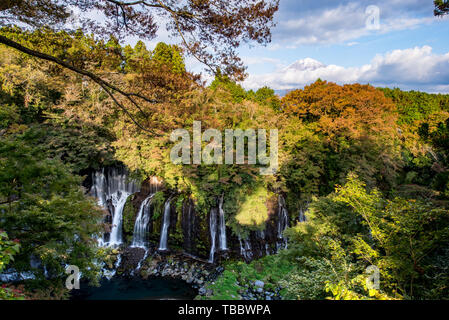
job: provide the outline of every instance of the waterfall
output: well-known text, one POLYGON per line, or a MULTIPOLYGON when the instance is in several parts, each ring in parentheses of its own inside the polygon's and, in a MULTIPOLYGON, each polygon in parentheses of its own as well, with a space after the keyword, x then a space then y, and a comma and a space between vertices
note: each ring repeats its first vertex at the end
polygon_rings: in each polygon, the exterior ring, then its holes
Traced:
POLYGON ((143 258, 139 261, 137 266, 136 269, 132 271, 132 275, 134 275, 137 270, 138 272, 141 268, 142 263, 146 260, 149 254, 150 250, 146 248, 145 247, 145 252, 143 258))
POLYGON ((197 254, 196 247, 196 238, 198 235, 198 220, 195 214, 195 208, 192 199, 188 199, 183 202, 181 225, 183 232, 184 239, 183 248, 185 251, 191 254, 197 254))
POLYGON ((307 219, 305 213, 306 213, 308 209, 309 203, 307 203, 303 206, 301 205, 299 212, 299 222, 306 222, 307 219))
POLYGON ((127 200, 131 193, 126 192, 122 192, 118 191, 117 193, 112 196, 112 204, 114 207, 114 213, 111 230, 109 242, 109 246, 119 246, 122 242, 122 230, 123 214, 123 210, 127 200))
POLYGON ((240 236, 238 238, 240 245, 240 251, 241 255, 245 258, 246 261, 250 261, 251 260, 253 255, 251 247, 251 244, 248 238, 244 239, 242 243, 242 240, 240 236))
POLYGON ((168 231, 170 224, 170 217, 171 203, 171 199, 168 199, 165 204, 164 209, 163 223, 160 238, 160 242, 158 250, 161 251, 166 251, 168 250, 167 245, 168 235, 168 231))
POLYGON ((142 203, 139 210, 135 223, 133 234, 133 238, 132 242, 131 247, 140 247, 146 249, 146 238, 148 226, 150 219, 150 210, 151 200, 154 194, 149 195, 142 203))
POLYGON ((266 235, 265 230, 259 230, 261 231, 257 231, 257 233, 256 233, 259 240, 263 245, 264 243, 265 254, 266 256, 270 255, 269 249, 269 245, 267 240, 266 239, 266 235))
POLYGON ((226 251, 227 249, 226 233, 225 214, 223 208, 224 196, 222 195, 219 201, 219 236, 220 250, 222 251, 226 251))
POLYGON ((95 172, 93 173, 92 182, 93 182, 91 191, 91 195, 97 198, 98 200, 98 204, 103 207, 106 207, 106 200, 105 196, 106 196, 105 192, 106 180, 104 173, 104 169, 102 169, 102 171, 95 172))
POLYGON ((209 262, 212 263, 214 262, 214 256, 216 248, 216 243, 217 223, 217 210, 216 208, 212 208, 210 212, 210 226, 211 242, 211 246, 209 258, 209 262))
POLYGON ((93 173, 92 178, 92 187, 90 192, 92 196, 96 197, 100 206, 109 211, 112 216, 112 226, 110 234, 109 241, 105 241, 105 238, 98 240, 100 245, 115 246, 122 244, 122 229, 123 211, 126 201, 131 194, 138 192, 140 187, 138 185, 135 181, 129 180, 127 171, 123 168, 104 168, 100 171, 93 173))
POLYGON ((281 196, 279 196, 278 201, 278 214, 277 235, 278 239, 277 244, 277 250, 284 249, 288 248, 287 247, 287 240, 284 236, 283 233, 288 226, 288 212, 286 207, 284 198, 281 196))

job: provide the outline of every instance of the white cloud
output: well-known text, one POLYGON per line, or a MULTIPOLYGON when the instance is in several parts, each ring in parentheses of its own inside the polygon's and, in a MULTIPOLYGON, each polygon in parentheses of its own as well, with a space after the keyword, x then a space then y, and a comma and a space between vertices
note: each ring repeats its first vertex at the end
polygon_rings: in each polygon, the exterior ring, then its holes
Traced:
POLYGON ((286 46, 295 47, 303 45, 317 45, 343 43, 373 34, 383 34, 395 31, 410 29, 435 21, 430 7, 422 4, 422 0, 403 0, 399 1, 391 0, 379 0, 376 4, 380 11, 379 29, 373 30, 366 26, 371 14, 365 10, 374 3, 366 0, 356 1, 342 1, 337 7, 335 2, 330 2, 325 0, 299 1, 296 5, 289 3, 289 6, 282 10, 282 2, 278 25, 274 30, 273 39, 275 43, 271 49, 281 48, 286 46))
POLYGON ((405 89, 419 89, 431 92, 449 92, 449 53, 441 55, 433 54, 430 46, 424 46, 401 50, 397 50, 374 57, 370 64, 357 67, 344 67, 336 65, 327 65, 310 58, 299 60, 287 67, 268 74, 258 75, 250 75, 242 85, 249 89, 256 89, 264 86, 268 86, 278 90, 285 90, 303 87, 315 81, 319 78, 341 84, 352 83, 370 83, 377 86, 395 86, 405 89))

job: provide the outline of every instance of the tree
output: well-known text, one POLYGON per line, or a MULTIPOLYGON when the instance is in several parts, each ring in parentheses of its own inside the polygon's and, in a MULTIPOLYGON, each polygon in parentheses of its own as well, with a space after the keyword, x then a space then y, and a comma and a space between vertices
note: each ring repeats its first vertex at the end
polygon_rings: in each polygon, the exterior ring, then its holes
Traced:
POLYGON ((319 80, 301 90, 290 91, 282 100, 282 105, 283 109, 287 114, 298 117, 305 123, 316 123, 320 131, 331 137, 337 135, 344 135, 349 137, 356 138, 367 134, 368 132, 374 134, 383 132, 391 134, 394 130, 394 123, 395 119, 392 112, 396 106, 380 92, 370 85, 363 85, 357 84, 340 86, 335 83, 319 80))
MULTIPOLYGON (((20 249, 20 245, 18 240, 16 239, 13 241, 9 240, 7 233, 1 230, 0 231, 0 273, 4 271, 4 270, 11 261, 14 261, 14 255, 18 253, 20 249)), ((0 289, 0 300, 21 300, 24 299, 16 294, 18 293, 8 288, 2 287, 0 289)))
MULTIPOLYGON (((449 279, 445 271, 448 266, 447 259, 447 244, 449 240, 449 229, 448 210, 433 203, 401 198, 387 199, 375 188, 370 190, 353 174, 349 174, 346 185, 337 186, 334 193, 313 201, 307 214, 307 222, 298 224, 288 231, 292 253, 308 262, 305 267, 310 268, 310 262, 325 261, 328 268, 332 266, 330 273, 335 274, 328 281, 327 290, 342 298, 353 298, 363 292, 364 276, 365 269, 372 264, 380 269, 380 292, 367 292, 375 298, 385 298, 389 297, 419 299, 438 299, 447 297, 447 284, 449 279), (353 297, 350 291, 357 294, 353 297)), ((304 275, 300 279, 288 278, 286 283, 292 283, 292 289, 299 293, 303 289, 300 283, 296 284, 304 275)), ((311 270, 316 270, 315 277, 320 277, 319 266, 313 265, 311 270)), ((322 293, 324 285, 323 281, 316 292, 322 293)), ((305 273, 301 265, 299 273, 305 273)))
MULTIPOLYGON (((161 0, 133 1, 103 0, 99 1, 87 0, 71 0, 63 2, 55 0, 23 0, 13 1, 7 0, 0 5, 0 26, 8 26, 12 24, 23 24, 32 29, 51 27, 53 31, 67 29, 73 16, 70 10, 79 11, 79 28, 85 32, 92 32, 101 38, 114 36, 121 40, 126 36, 136 36, 144 40, 150 40, 156 37, 158 27, 155 22, 157 16, 167 21, 167 27, 173 35, 181 38, 181 47, 209 68, 212 73, 220 70, 224 74, 239 80, 244 79, 244 66, 235 51, 243 42, 256 42, 263 45, 270 41, 273 16, 278 9, 278 0, 260 1, 244 0, 224 1, 220 0, 190 1, 161 0), (87 13, 96 9, 104 18, 104 23, 91 19, 87 13)), ((124 90, 94 73, 78 67, 71 62, 42 52, 41 48, 32 49, 4 35, 0 35, 0 43, 16 49, 29 55, 55 63, 88 78, 98 84, 110 97, 140 128, 155 135, 154 131, 143 126, 135 120, 125 104, 116 98, 116 94, 123 96, 130 104, 138 108, 140 103, 154 103, 154 99, 149 98, 142 94, 142 90, 130 92, 124 90)))
POLYGON ((435 0, 434 3, 435 7, 434 14, 436 16, 443 16, 449 14, 449 2, 446 0, 435 0))
POLYGON ((69 168, 57 160, 48 159, 37 147, 28 145, 24 140, 20 134, 0 137, 0 229, 6 230, 11 237, 20 240, 21 248, 20 252, 16 254, 14 266, 18 271, 30 271, 30 257, 38 258, 42 265, 42 270, 31 270, 42 276, 44 266, 50 275, 59 277, 65 274, 64 266, 68 264, 78 266, 86 278, 93 281, 97 280, 99 266, 95 264, 95 259, 100 257, 95 238, 101 234, 103 213, 101 209, 97 207, 93 199, 88 198, 80 186, 81 177, 71 174, 69 168))
POLYGON ((237 103, 241 103, 245 99, 247 95, 245 89, 240 85, 234 81, 233 81, 226 76, 224 76, 220 73, 218 74, 217 74, 214 80, 210 85, 209 87, 212 89, 216 90, 217 88, 221 88, 223 89, 229 93, 231 97, 233 102, 237 103))
POLYGON ((279 111, 280 109, 280 100, 279 96, 276 95, 274 90, 266 86, 261 88, 260 88, 255 92, 251 90, 247 92, 247 99, 252 100, 261 104, 270 106, 274 110, 279 111))
POLYGON ((154 49, 152 58, 156 63, 156 65, 165 66, 172 70, 175 73, 180 74, 185 72, 185 66, 183 58, 180 52, 180 49, 175 46, 173 46, 160 42, 154 49))
POLYGON ((281 171, 292 192, 294 199, 299 194, 325 195, 332 191, 335 183, 342 183, 349 172, 353 171, 360 175, 371 186, 381 184, 383 189, 395 185, 397 172, 403 162, 396 146, 397 138, 395 104, 380 91, 369 85, 354 84, 341 86, 334 83, 319 80, 303 89, 290 92, 282 99, 282 115, 286 117, 285 130, 286 134, 283 139, 287 155, 281 163, 281 171))

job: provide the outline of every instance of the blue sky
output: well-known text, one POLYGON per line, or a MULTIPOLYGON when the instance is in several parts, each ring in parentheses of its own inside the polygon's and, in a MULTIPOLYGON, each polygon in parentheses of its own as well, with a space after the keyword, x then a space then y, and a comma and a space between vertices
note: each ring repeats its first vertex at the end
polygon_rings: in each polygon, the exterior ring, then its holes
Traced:
POLYGON ((248 65, 249 78, 242 84, 247 88, 256 88, 265 85, 278 89, 291 89, 301 87, 314 81, 318 76, 323 79, 341 83, 369 83, 379 86, 399 87, 406 90, 416 89, 431 92, 449 92, 449 19, 433 18, 433 0, 380 0, 374 1, 280 0, 280 9, 276 16, 277 27, 273 31, 272 43, 266 47, 244 48, 240 49, 240 55, 248 65), (371 28, 366 26, 367 19, 373 15, 367 14, 366 9, 374 4, 379 10, 379 29, 371 27, 373 20, 369 20, 371 28))
MULTIPOLYGON (((272 42, 267 47, 255 45, 251 47, 244 45, 239 51, 241 57, 247 65, 249 76, 242 84, 246 89, 255 89, 266 85, 278 90, 286 90, 303 87, 319 78, 340 83, 368 83, 378 86, 398 87, 405 90, 418 90, 449 93, 449 19, 433 17, 433 0, 346 0, 342 1, 330 0, 280 0, 280 8, 275 17, 277 25, 273 30, 272 42), (378 28, 374 23, 376 14, 373 15, 372 6, 379 11, 378 28), (371 6, 371 11, 365 12, 371 6)), ((151 43, 150 48, 160 41, 176 43, 175 39, 169 40, 167 31, 160 29, 158 38, 151 43)), ((192 59, 188 59, 187 64, 191 70, 199 72, 203 67, 192 59)))

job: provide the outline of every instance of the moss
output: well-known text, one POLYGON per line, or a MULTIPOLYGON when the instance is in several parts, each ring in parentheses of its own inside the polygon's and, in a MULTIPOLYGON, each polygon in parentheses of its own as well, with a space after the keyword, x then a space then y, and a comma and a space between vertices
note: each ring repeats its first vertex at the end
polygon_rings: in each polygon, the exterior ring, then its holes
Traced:
POLYGON ((201 299, 220 300, 241 300, 240 292, 241 288, 238 284, 237 275, 234 270, 226 270, 212 285, 207 286, 207 289, 211 289, 213 291, 213 295, 209 297, 201 297, 201 299))
POLYGON ((291 262, 287 255, 277 254, 279 255, 267 256, 248 264, 241 261, 235 262, 230 262, 225 265, 225 271, 215 280, 214 284, 207 285, 207 289, 211 289, 214 295, 201 299, 222 300, 233 300, 240 299, 240 291, 245 290, 244 286, 253 283, 257 280, 264 281, 266 290, 273 290, 280 287, 280 282, 295 269, 295 263, 291 262))
POLYGON ((125 238, 126 242, 130 242, 132 239, 134 229, 135 221, 137 217, 138 209, 134 208, 133 201, 134 195, 131 195, 127 200, 123 210, 123 231, 125 238))
POLYGON ((162 228, 162 222, 163 216, 164 206, 166 199, 164 192, 160 191, 153 196, 151 203, 151 208, 152 212, 151 216, 152 222, 152 231, 150 234, 150 240, 155 241, 159 241, 161 226, 162 228))
POLYGON ((163 216, 164 206, 166 200, 164 192, 160 191, 153 196, 152 203, 153 209, 152 214, 152 218, 154 222, 163 216))

